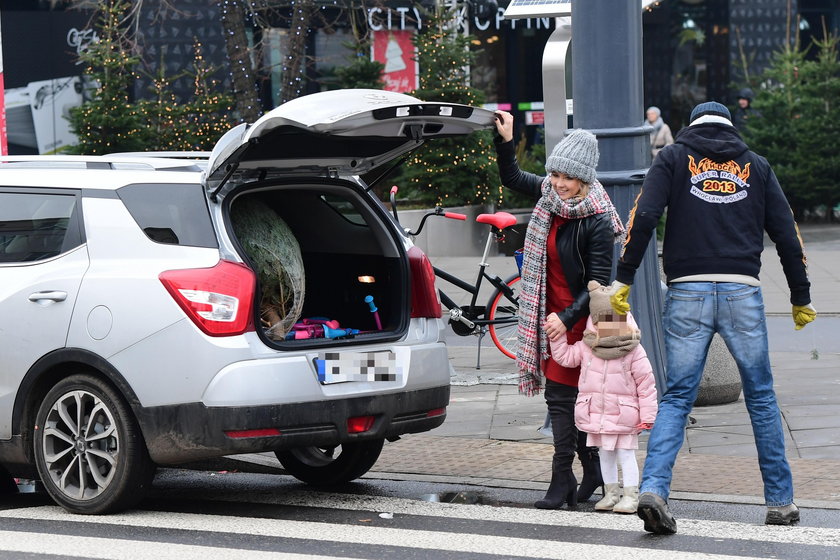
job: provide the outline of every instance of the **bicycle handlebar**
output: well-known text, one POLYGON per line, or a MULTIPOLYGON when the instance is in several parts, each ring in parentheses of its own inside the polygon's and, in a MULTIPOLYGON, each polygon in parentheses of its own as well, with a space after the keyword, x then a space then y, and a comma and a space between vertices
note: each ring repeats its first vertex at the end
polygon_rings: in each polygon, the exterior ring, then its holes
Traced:
POLYGON ((447 218, 460 220, 465 221, 468 217, 464 214, 457 213, 453 212, 443 212, 443 217, 447 218))
MULTIPOLYGON (((408 235, 414 236, 419 235, 423 228, 426 220, 429 216, 440 216, 451 219, 455 219, 463 221, 467 219, 467 215, 454 212, 446 212, 438 205, 434 210, 424 215, 416 231, 412 232, 407 227, 405 230, 408 235)), ((401 225, 398 217, 396 199, 396 193, 398 192, 398 188, 395 184, 390 190, 389 194, 393 216, 396 222, 401 225)))

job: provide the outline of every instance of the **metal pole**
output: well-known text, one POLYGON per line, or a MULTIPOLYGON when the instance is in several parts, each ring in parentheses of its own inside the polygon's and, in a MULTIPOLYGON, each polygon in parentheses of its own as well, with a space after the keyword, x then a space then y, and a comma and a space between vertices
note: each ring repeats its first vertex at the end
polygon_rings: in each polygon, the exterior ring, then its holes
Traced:
POLYGON ((6 118, 4 95, 4 82, 3 73, 2 50, 2 35, 0 32, 0 155, 6 155, 8 151, 7 139, 6 118))
POLYGON ((550 154, 554 146, 563 138, 568 127, 566 80, 566 63, 567 53, 572 34, 571 16, 555 17, 555 28, 548 40, 544 51, 542 67, 543 75, 543 96, 545 111, 545 137, 546 153, 550 154))
MULTIPOLYGON (((573 31, 572 66, 574 127, 590 130, 598 137, 600 154, 598 177, 608 192, 622 219, 626 222, 650 163, 650 127, 642 124, 644 118, 642 68, 642 10, 639 1, 591 0, 572 0, 572 19, 573 31)), ((630 298, 631 310, 642 331, 642 343, 652 364, 660 394, 665 386, 665 365, 662 326, 662 291, 656 241, 654 236, 637 273, 630 298)), ((616 247, 615 261, 620 253, 620 247, 616 247)))

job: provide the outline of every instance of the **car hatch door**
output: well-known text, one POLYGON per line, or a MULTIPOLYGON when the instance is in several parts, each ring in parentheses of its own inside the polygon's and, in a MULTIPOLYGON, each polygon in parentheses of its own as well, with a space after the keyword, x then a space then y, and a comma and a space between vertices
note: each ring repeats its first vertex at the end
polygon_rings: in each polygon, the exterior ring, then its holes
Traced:
POLYGON ((204 177, 205 187, 212 196, 222 196, 230 189, 245 182, 276 175, 323 176, 364 174, 414 149, 429 139, 461 136, 494 126, 494 112, 465 105, 437 102, 424 102, 414 97, 399 93, 379 90, 350 89, 328 91, 301 97, 277 107, 250 125, 240 124, 224 135, 212 151, 204 177))

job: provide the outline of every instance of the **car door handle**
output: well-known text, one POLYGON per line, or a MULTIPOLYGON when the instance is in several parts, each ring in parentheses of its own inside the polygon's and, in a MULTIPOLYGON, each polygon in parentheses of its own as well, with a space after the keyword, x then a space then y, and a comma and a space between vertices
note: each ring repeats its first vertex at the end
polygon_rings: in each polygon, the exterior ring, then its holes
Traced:
POLYGON ((44 291, 42 292, 37 292, 30 295, 28 299, 32 302, 42 302, 46 300, 51 301, 57 302, 64 301, 67 297, 67 292, 61 291, 44 291))

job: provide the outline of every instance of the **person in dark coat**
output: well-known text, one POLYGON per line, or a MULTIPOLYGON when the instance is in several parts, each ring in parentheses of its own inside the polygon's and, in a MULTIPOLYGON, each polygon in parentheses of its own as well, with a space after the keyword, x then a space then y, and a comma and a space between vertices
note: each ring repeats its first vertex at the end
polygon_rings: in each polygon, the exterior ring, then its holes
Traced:
POLYGON ((732 117, 732 125, 740 132, 744 130, 748 124, 749 119, 754 116, 754 111, 751 107, 753 96, 753 91, 749 88, 745 88, 740 90, 737 102, 737 106, 732 117))
POLYGON ((790 467, 786 459, 784 435, 770 367, 767 327, 759 275, 765 232, 775 244, 789 288, 794 326, 798 331, 817 317, 811 301, 804 248, 790 206, 768 161, 748 148, 732 124, 729 110, 718 102, 697 104, 690 116, 690 125, 679 132, 673 144, 664 148, 653 162, 630 216, 627 239, 619 260, 611 303, 617 313, 628 313, 630 285, 659 220, 668 207, 663 246, 663 268, 668 285, 663 316, 667 382, 660 402, 658 415, 649 439, 640 488, 638 511, 646 531, 662 534, 676 533, 676 522, 667 505, 673 468, 684 438, 686 422, 698 392, 712 337, 717 332, 726 344, 738 366, 757 451, 767 509, 765 524, 788 525, 799 521, 790 467))

